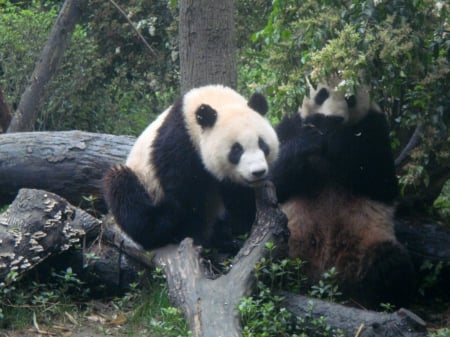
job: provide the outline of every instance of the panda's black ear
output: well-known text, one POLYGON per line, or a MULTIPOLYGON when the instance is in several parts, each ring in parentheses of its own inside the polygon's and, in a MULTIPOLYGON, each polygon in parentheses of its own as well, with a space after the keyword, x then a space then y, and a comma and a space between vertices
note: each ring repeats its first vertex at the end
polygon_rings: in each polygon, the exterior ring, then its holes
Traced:
POLYGON ((215 110, 210 106, 206 104, 203 104, 197 109, 196 114, 196 120, 197 122, 202 128, 203 129, 214 126, 215 123, 217 119, 217 111, 215 110))
POLYGON ((264 116, 268 111, 269 110, 269 106, 267 101, 264 95, 261 95, 263 94, 255 92, 250 98, 248 102, 248 106, 259 113, 260 114, 264 116))

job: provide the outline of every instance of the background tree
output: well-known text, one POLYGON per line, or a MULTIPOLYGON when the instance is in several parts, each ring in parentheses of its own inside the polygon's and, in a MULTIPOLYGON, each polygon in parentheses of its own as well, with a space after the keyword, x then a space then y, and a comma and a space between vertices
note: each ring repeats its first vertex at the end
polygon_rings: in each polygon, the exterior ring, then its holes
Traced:
POLYGON ((233 0, 201 0, 195 1, 181 0, 179 4, 180 8, 179 22, 180 58, 180 73, 181 93, 185 93, 191 88, 207 84, 223 84, 236 89, 237 83, 237 74, 234 11, 233 0))
POLYGON ((35 68, 30 78, 30 82, 23 94, 16 110, 13 115, 12 119, 8 128, 8 132, 29 131, 34 129, 34 125, 49 83, 57 69, 59 65, 76 24, 78 22, 80 15, 79 5, 77 0, 65 0, 57 19, 51 31, 47 42, 43 48, 35 68))

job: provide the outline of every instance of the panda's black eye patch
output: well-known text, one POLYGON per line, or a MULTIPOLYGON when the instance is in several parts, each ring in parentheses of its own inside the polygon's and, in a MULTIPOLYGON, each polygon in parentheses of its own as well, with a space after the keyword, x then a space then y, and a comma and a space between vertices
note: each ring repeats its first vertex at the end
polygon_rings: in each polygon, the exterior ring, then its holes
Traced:
POLYGON ((259 147, 264 153, 266 157, 270 152, 270 149, 266 142, 260 137, 259 136, 258 143, 259 147))
POLYGON ((244 150, 241 144, 236 142, 236 143, 233 144, 228 155, 228 158, 229 162, 235 165, 237 165, 239 162, 244 150))
POLYGON ((327 89, 325 88, 321 88, 314 98, 315 103, 318 105, 322 105, 325 101, 325 100, 329 98, 329 93, 327 89))
POLYGON ((353 108, 355 107, 357 102, 356 103, 356 99, 355 95, 350 95, 352 96, 346 96, 345 99, 347 103, 348 107, 353 108))

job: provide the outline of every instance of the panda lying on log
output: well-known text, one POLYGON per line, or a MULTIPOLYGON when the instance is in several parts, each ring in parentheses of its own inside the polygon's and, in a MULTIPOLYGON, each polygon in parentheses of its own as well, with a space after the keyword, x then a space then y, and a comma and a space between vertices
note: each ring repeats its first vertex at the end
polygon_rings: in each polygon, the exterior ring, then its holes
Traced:
POLYGON ((276 128, 280 143, 279 157, 273 166, 271 174, 282 209, 288 218, 288 226, 291 233, 288 244, 290 257, 299 257, 306 262, 304 270, 311 284, 317 283, 322 274, 334 266, 337 272, 337 281, 341 292, 363 306, 375 308, 381 303, 389 303, 401 306, 407 304, 414 290, 414 272, 412 263, 406 251, 397 240, 394 231, 395 200, 398 192, 398 188, 390 142, 387 120, 377 105, 370 102, 368 91, 360 87, 355 94, 349 97, 321 83, 316 89, 308 82, 310 89, 310 97, 305 97, 300 112, 292 116, 285 116, 276 128))
POLYGON ((264 116, 268 110, 267 100, 261 94, 255 93, 248 101, 232 89, 219 85, 210 85, 191 90, 165 111, 143 131, 135 143, 124 165, 118 165, 110 169, 104 177, 105 199, 116 221, 125 233, 147 250, 178 242, 187 237, 193 238, 195 243, 235 251, 231 238, 232 228, 236 234, 249 230, 256 214, 253 187, 260 185, 268 176, 270 166, 277 156, 279 143, 275 132, 264 116))

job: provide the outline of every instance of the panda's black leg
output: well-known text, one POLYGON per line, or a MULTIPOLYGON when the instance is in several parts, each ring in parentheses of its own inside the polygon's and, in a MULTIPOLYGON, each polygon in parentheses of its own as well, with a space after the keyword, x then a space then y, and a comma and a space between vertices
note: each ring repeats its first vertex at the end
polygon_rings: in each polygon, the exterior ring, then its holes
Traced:
POLYGON ((170 212, 165 210, 167 207, 155 207, 150 197, 132 170, 124 165, 112 167, 104 177, 104 190, 105 198, 110 209, 121 229, 135 241, 140 244, 146 249, 155 248, 176 241, 175 235, 176 231, 176 222, 170 212))

